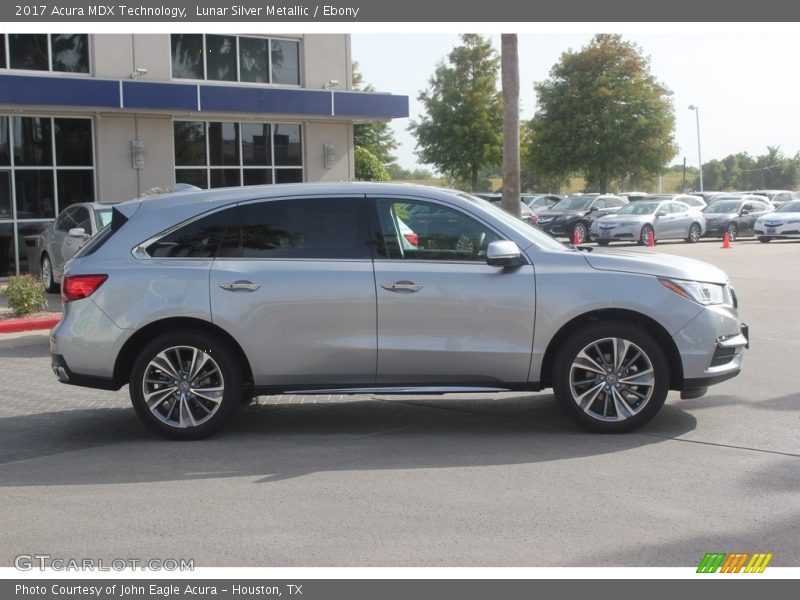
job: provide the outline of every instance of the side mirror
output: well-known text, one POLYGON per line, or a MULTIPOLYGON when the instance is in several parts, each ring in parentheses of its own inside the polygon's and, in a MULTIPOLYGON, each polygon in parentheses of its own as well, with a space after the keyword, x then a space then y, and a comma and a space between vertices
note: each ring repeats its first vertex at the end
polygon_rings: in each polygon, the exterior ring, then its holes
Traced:
POLYGON ((82 239, 88 237, 86 233, 84 228, 74 228, 70 229, 68 233, 69 237, 74 238, 82 239))
POLYGON ((742 209, 740 214, 743 215, 747 215, 751 213, 752 212, 748 209, 742 209))
POLYGON ((588 212, 590 213, 598 211, 598 208, 596 206, 592 206, 589 210, 588 212))
POLYGON ((656 217, 663 217, 667 215, 667 212, 665 211, 659 211, 656 213, 656 217))
POLYGON ((522 263, 522 254, 520 249, 514 241, 500 240, 491 242, 487 249, 486 261, 488 265, 492 266, 501 267, 516 266, 522 263))

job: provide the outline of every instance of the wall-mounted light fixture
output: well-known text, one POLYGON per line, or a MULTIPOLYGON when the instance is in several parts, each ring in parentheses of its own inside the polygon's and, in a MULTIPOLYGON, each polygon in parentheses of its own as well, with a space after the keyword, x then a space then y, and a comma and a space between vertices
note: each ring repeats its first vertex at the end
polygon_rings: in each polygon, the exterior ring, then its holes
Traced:
POLYGON ((135 79, 141 78, 147 75, 148 73, 148 69, 146 68, 138 67, 131 73, 130 78, 135 79))
POLYGON ((131 146, 132 168, 135 169, 144 169, 144 143, 138 140, 131 140, 131 146))
POLYGON ((324 168, 329 169, 333 168, 335 161, 335 148, 334 144, 330 143, 324 143, 323 146, 323 154, 324 168))

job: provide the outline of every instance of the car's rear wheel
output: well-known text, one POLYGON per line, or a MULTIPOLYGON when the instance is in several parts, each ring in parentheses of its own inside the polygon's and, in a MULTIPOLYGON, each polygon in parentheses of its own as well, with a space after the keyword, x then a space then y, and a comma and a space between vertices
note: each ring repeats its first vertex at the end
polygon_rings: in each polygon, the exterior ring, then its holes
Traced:
POLYGON ((612 321, 605 323, 597 323, 576 332, 564 342, 556 355, 553 374, 553 385, 556 398, 569 416, 587 430, 604 433, 619 433, 635 430, 651 420, 661 408, 668 392, 669 368, 664 352, 651 335, 637 326, 622 321, 612 321))
POLYGON ((241 368, 229 346, 214 336, 200 331, 185 330, 163 334, 144 347, 136 359, 132 369, 129 388, 132 403, 139 417, 153 430, 169 438, 187 440, 201 439, 218 431, 228 420, 241 401, 243 394, 241 368))
POLYGON ((733 241, 737 238, 739 231, 738 226, 734 223, 730 223, 727 228, 728 238, 729 236, 729 241, 733 241))
POLYGON ((690 243, 696 243, 700 240, 701 234, 701 226, 697 223, 693 223, 690 227, 688 233, 688 237, 687 235, 686 241, 690 243))
POLYGON ((47 293, 56 293, 58 290, 58 284, 55 283, 53 272, 52 264, 49 256, 45 254, 42 259, 41 265, 43 282, 47 293))
POLYGON ((758 238, 759 242, 764 243, 769 243, 772 239, 771 237, 763 236, 759 236, 758 238))

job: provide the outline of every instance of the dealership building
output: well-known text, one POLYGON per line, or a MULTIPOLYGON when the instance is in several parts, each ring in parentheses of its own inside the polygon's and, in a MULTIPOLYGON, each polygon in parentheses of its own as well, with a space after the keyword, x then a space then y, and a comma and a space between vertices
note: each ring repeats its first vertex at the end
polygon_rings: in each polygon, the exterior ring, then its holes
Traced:
POLYGON ((346 34, 294 35, 150 34, 0 34, 0 278, 30 270, 25 245, 66 207, 77 202, 114 203, 138 197, 149 190, 187 183, 203 188, 354 179, 353 123, 408 117, 408 96, 353 91, 350 39, 346 34))

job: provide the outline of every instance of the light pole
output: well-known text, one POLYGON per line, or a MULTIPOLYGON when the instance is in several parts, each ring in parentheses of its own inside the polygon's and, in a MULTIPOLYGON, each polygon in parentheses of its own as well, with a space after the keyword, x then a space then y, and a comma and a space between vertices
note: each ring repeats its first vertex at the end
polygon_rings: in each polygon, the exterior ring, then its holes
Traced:
POLYGON ((691 110, 695 111, 696 117, 697 139, 698 151, 698 155, 700 178, 700 192, 704 192, 703 183, 702 161, 701 154, 700 127, 699 124, 699 106, 695 105, 690 105, 688 108, 691 110))

